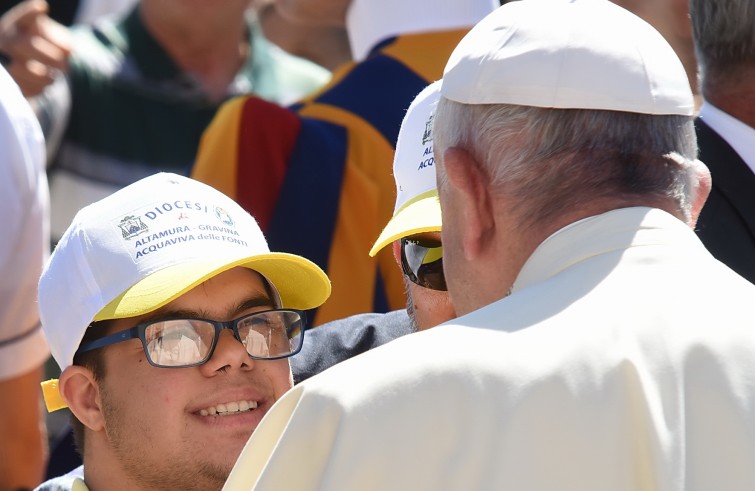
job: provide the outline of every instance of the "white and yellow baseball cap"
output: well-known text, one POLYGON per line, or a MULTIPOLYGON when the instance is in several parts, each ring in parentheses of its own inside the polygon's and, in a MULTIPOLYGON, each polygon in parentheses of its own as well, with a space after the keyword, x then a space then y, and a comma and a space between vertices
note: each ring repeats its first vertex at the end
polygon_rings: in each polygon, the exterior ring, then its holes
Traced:
POLYGON ((43 327, 53 356, 62 370, 70 365, 88 326, 94 321, 139 316, 159 308, 212 277, 237 266, 247 267, 261 273, 279 293, 282 306, 297 309, 310 309, 320 306, 330 296, 331 286, 325 273, 311 261, 296 255, 271 252, 255 219, 235 202, 212 187, 186 177, 168 173, 159 173, 141 180, 80 210, 56 247, 42 274, 39 285, 39 309, 43 327))
POLYGON ((400 127, 394 159, 393 168, 397 195, 394 213, 368 254, 373 257, 384 247, 397 239, 422 232, 436 232, 441 230, 441 211, 437 193, 435 164, 433 155, 432 124, 433 115, 440 95, 441 82, 437 81, 431 84, 418 94, 409 107, 400 127))

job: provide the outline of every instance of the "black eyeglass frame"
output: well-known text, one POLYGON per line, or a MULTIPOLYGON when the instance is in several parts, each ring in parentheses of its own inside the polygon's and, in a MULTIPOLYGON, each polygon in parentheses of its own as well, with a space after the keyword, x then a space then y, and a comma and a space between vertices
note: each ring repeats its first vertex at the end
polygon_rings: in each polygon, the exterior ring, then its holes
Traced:
POLYGON ((447 291, 447 287, 443 270, 442 253, 440 259, 427 264, 420 265, 416 272, 410 267, 406 254, 406 247, 409 245, 427 249, 442 248, 442 244, 436 240, 427 240, 404 237, 400 239, 400 259, 403 274, 412 282, 422 287, 437 291, 447 291), (424 273, 429 274, 438 275, 441 279, 433 281, 429 280, 424 280, 418 276, 422 275, 422 269, 429 270, 424 273), (437 246, 432 246, 422 245, 430 242, 437 243, 437 246), (441 284, 434 284, 438 280, 441 284))
MULTIPOLYGON (((289 312, 297 314, 300 322, 293 325, 300 324, 301 328, 301 338, 298 348, 290 353, 284 355, 272 357, 258 357, 247 353, 250 358, 257 360, 274 360, 288 358, 300 352, 303 346, 306 327, 306 313, 300 310, 292 309, 271 309, 263 311, 254 312, 229 321, 219 321, 201 318, 177 317, 152 320, 135 326, 103 337, 82 345, 77 350, 75 355, 133 339, 140 339, 148 363, 157 368, 187 368, 201 365, 208 362, 212 357, 218 341, 220 333, 225 329, 231 329, 235 339, 243 344, 238 328, 239 323, 257 315, 273 312, 289 312), (206 356, 198 362, 190 364, 173 366, 160 365, 153 362, 148 352, 146 334, 146 329, 153 324, 173 320, 202 321, 214 325, 214 333, 212 343, 206 356)), ((291 339, 291 329, 287 327, 287 338, 291 339)))

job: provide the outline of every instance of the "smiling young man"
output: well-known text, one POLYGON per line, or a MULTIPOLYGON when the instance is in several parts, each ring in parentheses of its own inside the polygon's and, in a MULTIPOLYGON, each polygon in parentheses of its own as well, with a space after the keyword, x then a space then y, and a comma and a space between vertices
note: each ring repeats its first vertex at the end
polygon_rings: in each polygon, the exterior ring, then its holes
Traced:
POLYGON ((293 385, 287 357, 300 350, 305 323, 299 310, 320 306, 331 292, 326 275, 310 261, 295 255, 270 252, 256 221, 229 198, 210 187, 184 177, 166 173, 153 175, 81 210, 55 250, 40 280, 39 308, 52 353, 62 370, 59 382, 45 385, 48 408, 70 407, 75 436, 85 464, 68 475, 44 484, 38 489, 106 490, 220 489, 248 437, 276 400, 293 385))

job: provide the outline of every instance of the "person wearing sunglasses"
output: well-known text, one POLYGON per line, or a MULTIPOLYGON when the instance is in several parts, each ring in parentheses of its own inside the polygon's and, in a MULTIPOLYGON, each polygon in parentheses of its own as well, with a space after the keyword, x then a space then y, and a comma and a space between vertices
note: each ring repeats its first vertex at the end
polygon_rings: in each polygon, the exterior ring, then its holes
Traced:
POLYGON ((220 489, 247 439, 274 402, 293 386, 288 358, 300 351, 306 331, 304 310, 320 306, 330 294, 330 283, 324 272, 312 262, 295 255, 271 252, 255 220, 231 199, 205 184, 175 174, 161 173, 141 180, 81 210, 58 244, 40 278, 38 307, 51 352, 62 371, 59 378, 42 384, 49 411, 69 407, 75 439, 84 464, 72 472, 41 485, 40 490, 171 489, 220 489))
POLYGON ((43 479, 47 444, 44 413, 40 406, 39 382, 43 376, 45 362, 49 357, 49 351, 40 323, 35 298, 38 279, 49 252, 49 202, 45 168, 44 137, 31 107, 10 75, 0 65, 0 212, 3 221, 4 237, 0 245, 0 401, 4 401, 0 409, 0 491, 14 491, 35 486, 43 479))
POLYGON ((295 383, 301 382, 336 364, 410 333, 427 329, 454 318, 455 314, 446 290, 442 261, 442 246, 440 241, 441 219, 435 181, 435 170, 432 154, 432 115, 439 96, 440 83, 436 81, 421 91, 410 105, 401 124, 393 164, 397 196, 394 215, 385 227, 369 254, 374 257, 382 248, 392 244, 394 256, 403 273, 406 292, 407 308, 386 313, 364 313, 326 323, 311 331, 311 340, 297 357, 291 359, 295 383))
POLYGON ((400 128, 393 168, 397 195, 393 215, 368 253, 373 257, 386 246, 392 244, 394 256, 402 269, 407 299, 407 309, 414 331, 427 329, 454 318, 455 314, 448 295, 443 268, 443 250, 441 240, 441 211, 436 186, 436 176, 433 152, 432 126, 435 107, 439 99, 441 82, 436 81, 421 91, 410 106, 400 128))

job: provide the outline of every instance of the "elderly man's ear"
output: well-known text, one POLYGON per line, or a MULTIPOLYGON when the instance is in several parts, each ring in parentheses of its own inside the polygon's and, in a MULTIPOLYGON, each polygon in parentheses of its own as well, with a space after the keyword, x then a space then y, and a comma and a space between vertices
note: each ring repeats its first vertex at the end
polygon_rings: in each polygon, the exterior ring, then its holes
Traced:
POLYGON ((495 218, 489 176, 482 166, 468 151, 458 148, 448 148, 443 155, 443 166, 447 179, 447 184, 444 190, 446 195, 442 201, 444 230, 448 225, 460 238, 466 260, 472 260, 480 255, 493 237, 495 230, 495 218))
POLYGON ((693 181, 694 185, 693 194, 693 199, 691 205, 690 227, 694 228, 699 217, 701 211, 709 195, 712 188, 712 180, 710 172, 706 165, 699 160, 694 160, 693 164, 693 181))
POLYGON ((66 368, 60 376, 59 389, 62 397, 75 417, 91 430, 96 431, 104 429, 104 419, 99 386, 90 370, 81 366, 73 365, 66 368))

